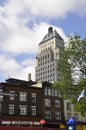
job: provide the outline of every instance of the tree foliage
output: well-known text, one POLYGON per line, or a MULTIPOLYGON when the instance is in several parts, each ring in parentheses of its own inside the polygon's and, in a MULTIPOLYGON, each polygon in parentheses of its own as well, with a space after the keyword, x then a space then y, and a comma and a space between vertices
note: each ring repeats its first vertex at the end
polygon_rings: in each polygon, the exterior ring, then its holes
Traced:
POLYGON ((54 86, 58 91, 60 91, 61 96, 65 99, 70 99, 70 100, 74 105, 76 110, 82 114, 86 114, 86 96, 83 98, 79 100, 81 101, 77 102, 77 99, 82 90, 85 89, 85 96, 86 94, 86 39, 81 39, 81 37, 77 35, 75 35, 70 37, 69 38, 68 42, 65 45, 65 49, 63 49, 63 56, 59 59, 58 68, 60 74, 61 80, 60 82, 54 83, 53 87, 54 86))

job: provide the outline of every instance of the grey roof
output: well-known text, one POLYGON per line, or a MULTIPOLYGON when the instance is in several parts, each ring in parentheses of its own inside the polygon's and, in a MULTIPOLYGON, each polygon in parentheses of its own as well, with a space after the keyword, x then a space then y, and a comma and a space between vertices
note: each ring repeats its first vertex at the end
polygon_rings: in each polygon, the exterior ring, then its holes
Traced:
POLYGON ((39 45, 42 44, 47 41, 53 38, 54 37, 58 38, 59 39, 63 40, 63 38, 58 34, 56 30, 53 30, 53 31, 45 35, 41 42, 40 41, 39 45))

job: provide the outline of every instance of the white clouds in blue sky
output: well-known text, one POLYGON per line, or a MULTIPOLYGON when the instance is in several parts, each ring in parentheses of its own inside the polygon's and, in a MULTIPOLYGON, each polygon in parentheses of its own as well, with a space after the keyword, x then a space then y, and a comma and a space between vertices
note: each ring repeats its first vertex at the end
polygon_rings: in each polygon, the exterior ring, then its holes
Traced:
POLYGON ((35 57, 33 58, 28 58, 28 57, 20 61, 17 60, 17 57, 22 54, 34 55, 34 57, 37 52, 37 46, 47 32, 47 28, 50 26, 53 26, 61 35, 64 39, 65 41, 67 37, 65 35, 62 28, 59 27, 58 28, 56 24, 51 25, 49 21, 52 19, 64 18, 67 17, 68 13, 75 13, 75 14, 83 16, 86 15, 86 9, 85 4, 86 6, 86 0, 39 0, 0 0, 0 47, 0 65, 1 65, 0 69, 0 73, 13 77, 27 80, 26 75, 30 72, 32 73, 32 77, 33 81, 35 78, 34 74, 35 64, 35 57))

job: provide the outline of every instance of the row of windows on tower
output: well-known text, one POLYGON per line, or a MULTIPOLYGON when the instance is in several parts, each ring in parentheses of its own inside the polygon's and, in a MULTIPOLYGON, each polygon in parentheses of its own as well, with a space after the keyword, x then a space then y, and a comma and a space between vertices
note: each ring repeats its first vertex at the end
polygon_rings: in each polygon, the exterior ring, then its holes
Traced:
POLYGON ((54 68, 52 71, 51 68, 49 72, 49 70, 42 71, 44 72, 40 71, 42 72, 39 71, 36 75, 38 78, 38 76, 42 77, 43 76, 44 78, 44 75, 50 77, 54 76, 54 68))
MULTIPOLYGON (((55 81, 54 76, 46 75, 42 77, 38 76, 40 77, 36 77, 37 81, 49 81, 50 83, 50 81, 54 82, 55 81)), ((53 73, 53 75, 54 75, 54 74, 53 73)))
POLYGON ((43 76, 37 76, 37 79, 41 80, 42 82, 42 80, 45 81, 49 79, 54 81, 54 73, 52 77, 52 75, 46 75, 42 77, 43 76))
POLYGON ((36 69, 36 72, 42 71, 43 70, 51 68, 50 69, 50 70, 54 69, 54 63, 51 63, 53 64, 42 66, 39 67, 41 68, 36 69))
POLYGON ((41 53, 42 51, 46 51, 50 50, 55 42, 54 41, 51 41, 47 42, 47 43, 42 45, 41 47, 40 45, 41 53))
POLYGON ((41 62, 38 63, 38 66, 41 66, 51 62, 48 61, 50 60, 46 61, 48 60, 41 62))
POLYGON ((55 75, 55 69, 51 69, 49 70, 48 68, 48 70, 36 72, 36 77, 37 81, 47 81, 45 80, 54 82, 55 80, 56 77, 59 82, 61 79, 59 73, 57 73, 57 78, 55 75))
POLYGON ((39 62, 43 60, 49 59, 49 54, 46 55, 38 58, 38 62, 39 62))
POLYGON ((42 79, 44 78, 36 78, 36 81, 40 81, 39 82, 43 81, 54 82, 52 83, 56 82, 54 78, 50 79, 46 78, 42 79))

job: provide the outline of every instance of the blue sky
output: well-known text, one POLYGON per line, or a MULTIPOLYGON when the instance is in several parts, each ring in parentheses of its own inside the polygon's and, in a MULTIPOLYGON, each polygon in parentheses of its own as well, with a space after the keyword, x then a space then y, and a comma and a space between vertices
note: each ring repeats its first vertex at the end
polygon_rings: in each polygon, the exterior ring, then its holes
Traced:
POLYGON ((86 37, 86 0, 46 0, 0 0, 0 81, 4 81, 6 79, 11 77, 13 78, 17 78, 25 80, 27 80, 27 77, 28 73, 32 73, 32 80, 35 80, 35 58, 37 54, 37 49, 38 45, 43 38, 46 33, 47 33, 49 25, 50 26, 51 26, 55 29, 56 29, 59 34, 63 37, 64 41, 66 41, 69 34, 70 35, 71 35, 75 33, 81 35, 82 39, 86 37))

